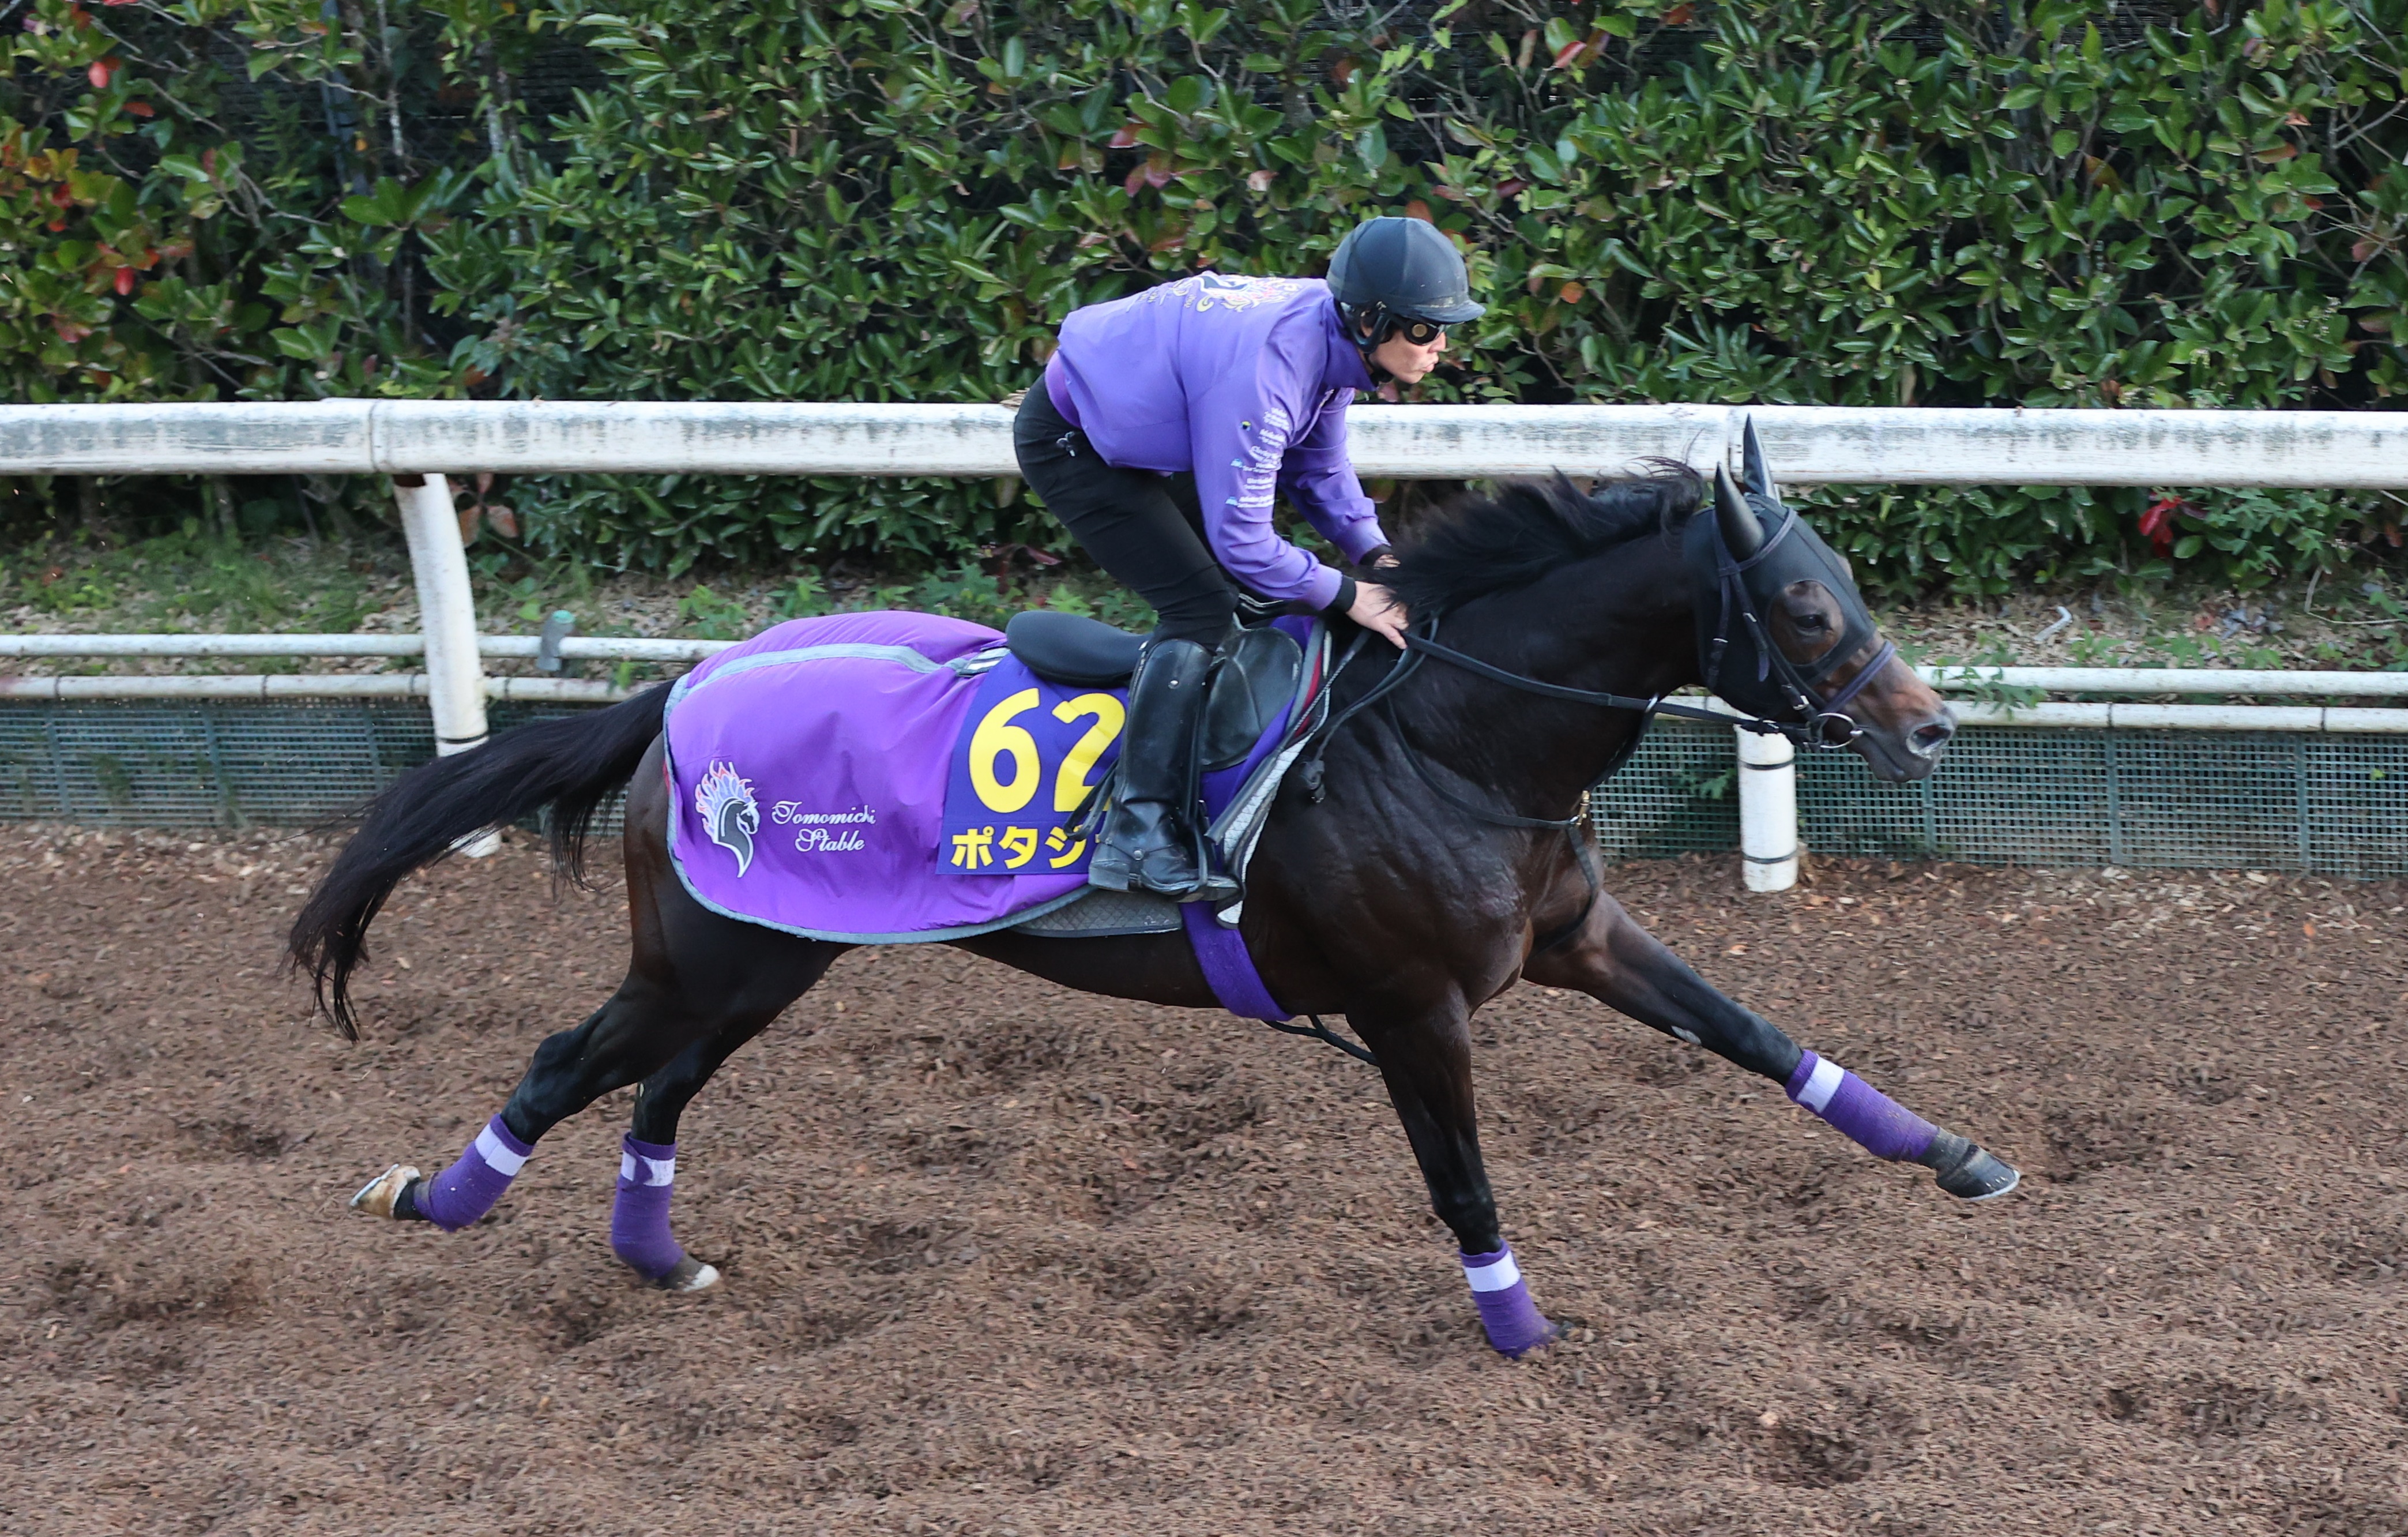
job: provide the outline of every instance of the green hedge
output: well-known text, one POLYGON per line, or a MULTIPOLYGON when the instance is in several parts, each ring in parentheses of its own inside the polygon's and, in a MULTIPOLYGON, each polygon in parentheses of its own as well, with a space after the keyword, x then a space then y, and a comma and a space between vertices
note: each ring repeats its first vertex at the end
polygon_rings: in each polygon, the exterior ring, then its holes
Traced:
MULTIPOLYGON (((1636 0, 1561 7, 1456 0, 1394 10, 1269 0, 1234 8, 1164 0, 837 0, 769 8, 740 0, 146 0, 101 8, 34 0, 0 108, 0 361, 19 399, 415 395, 923 400, 996 398, 1030 381, 1065 311, 1196 267, 1311 272, 1365 212, 1424 212, 1463 240, 1491 307, 1428 399, 2373 408, 2408 390, 2408 114, 2400 114, 2408 0, 2135 7, 2099 0, 1945 0, 1934 6, 1636 0), (585 87, 531 109, 529 80, 580 67, 585 87)), ((2191 493, 2157 549, 2138 529, 2143 492, 1867 492, 1826 497, 1834 539, 1886 587, 2193 567, 2246 584, 2399 538, 2389 503, 2341 496, 2191 493)), ((942 561, 980 545, 1054 538, 1012 484, 582 477, 514 488, 540 548, 648 567, 883 550, 942 561)))

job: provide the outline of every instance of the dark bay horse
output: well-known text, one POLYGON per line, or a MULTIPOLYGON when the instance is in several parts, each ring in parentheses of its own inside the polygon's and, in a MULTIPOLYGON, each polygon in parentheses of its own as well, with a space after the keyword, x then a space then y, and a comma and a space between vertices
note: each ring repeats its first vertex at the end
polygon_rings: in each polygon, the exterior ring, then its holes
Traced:
MULTIPOLYGON (((1479 1148, 1470 1063, 1470 1015, 1520 980, 1572 990, 1763 1076, 1879 1157, 1923 1162, 1949 1194, 1982 1200, 2014 1187, 2015 1171, 1963 1138, 1937 1128, 1711 986, 1598 889, 1593 838, 1571 818, 1643 725, 1642 712, 1570 696, 1591 690, 1642 703, 1706 681, 1740 708, 1838 733, 1878 778, 1896 783, 1930 774, 1954 730, 1954 716, 1874 631, 1843 566, 1777 497, 1754 452, 1744 493, 1723 471, 1708 511, 1697 476, 1671 465, 1579 493, 1568 483, 1515 486, 1465 505, 1407 552, 1393 582, 1426 637, 1441 615, 1454 662, 1367 646, 1335 681, 1336 717, 1319 772, 1289 775, 1247 878, 1241 932, 1272 995, 1299 1013, 1341 1013, 1373 1054, 1439 1214, 1455 1235, 1492 1343, 1515 1356, 1554 1337, 1507 1252, 1479 1148), (1375 708, 1348 712, 1398 668, 1411 671, 1375 708)), ((379 798, 294 922, 289 952, 345 1035, 357 1038, 347 985, 374 917, 396 883, 481 829, 545 812, 562 867, 573 876, 590 816, 623 783, 632 952, 624 981, 590 1018, 542 1041, 510 1099, 456 1164, 430 1181, 396 1165, 353 1201, 372 1213, 460 1228, 482 1215, 549 1129, 613 1088, 639 1085, 612 1224, 614 1250, 643 1275, 670 1289, 696 1289, 717 1278, 669 1238, 667 1208, 681 1113, 723 1062, 815 984, 846 948, 714 914, 687 893, 670 864, 661 737, 666 683, 584 717, 532 725, 408 772, 379 798)), ((1217 1006, 1184 934, 1052 939, 1006 930, 954 941, 961 948, 1082 991, 1163 1005, 1217 1006)))

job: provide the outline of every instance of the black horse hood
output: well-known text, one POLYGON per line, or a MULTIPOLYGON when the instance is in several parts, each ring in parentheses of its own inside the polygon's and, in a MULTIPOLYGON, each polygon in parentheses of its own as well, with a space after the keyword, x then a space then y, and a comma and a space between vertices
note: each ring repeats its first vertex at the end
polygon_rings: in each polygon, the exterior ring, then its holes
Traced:
POLYGON ((1751 483, 1742 491, 1718 467, 1713 502, 1684 529, 1684 564, 1695 596, 1700 675, 1707 688, 1739 710, 1775 719, 1825 709, 1823 680, 1878 639, 1877 626, 1840 557, 1796 511, 1774 498, 1751 424, 1748 438, 1751 483), (1833 595, 1842 612, 1842 632, 1830 649, 1811 663, 1794 663, 1776 650, 1768 621, 1784 588, 1799 581, 1816 581, 1833 595))

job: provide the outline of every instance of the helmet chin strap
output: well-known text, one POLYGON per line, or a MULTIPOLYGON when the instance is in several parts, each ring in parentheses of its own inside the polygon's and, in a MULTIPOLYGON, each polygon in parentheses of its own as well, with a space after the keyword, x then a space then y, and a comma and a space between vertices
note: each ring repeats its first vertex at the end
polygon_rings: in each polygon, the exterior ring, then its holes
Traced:
POLYGON ((1341 321, 1364 363, 1375 388, 1394 381, 1394 376, 1376 359, 1376 349, 1385 341, 1391 319, 1385 305, 1376 303, 1351 309, 1343 305, 1340 309, 1341 321), (1367 339, 1364 323, 1369 323, 1369 337, 1379 339, 1367 339))

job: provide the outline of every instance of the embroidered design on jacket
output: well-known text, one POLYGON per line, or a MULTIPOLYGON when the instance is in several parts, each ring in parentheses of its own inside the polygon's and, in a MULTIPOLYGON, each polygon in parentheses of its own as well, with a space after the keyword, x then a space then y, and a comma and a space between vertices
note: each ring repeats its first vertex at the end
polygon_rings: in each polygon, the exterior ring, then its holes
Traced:
POLYGON ((1286 300, 1306 288, 1306 280, 1288 278, 1265 278, 1205 272, 1150 289, 1140 297, 1152 304, 1170 300, 1201 313, 1217 308, 1242 310, 1286 300))

